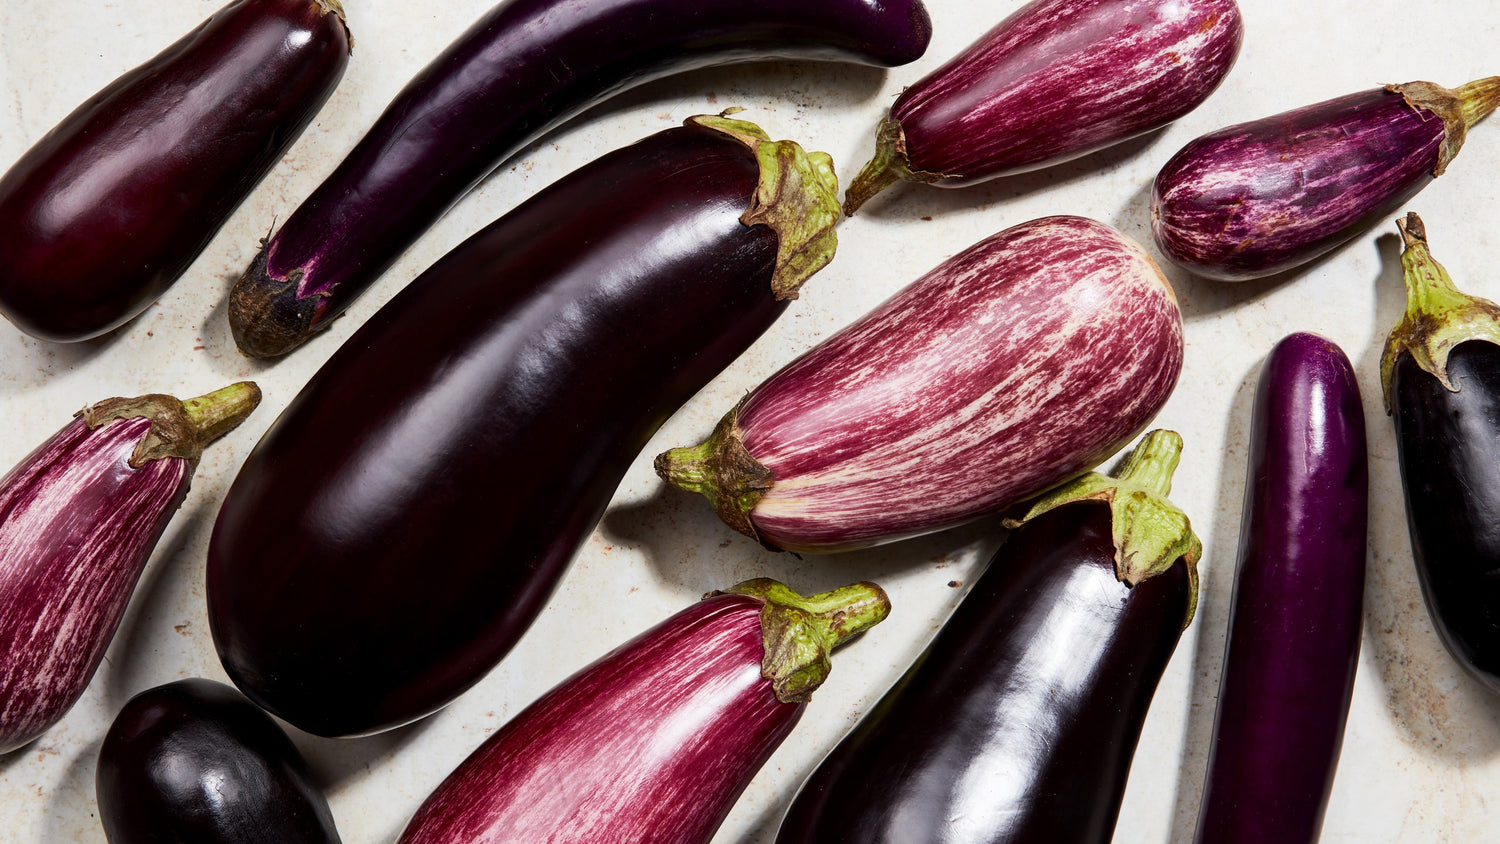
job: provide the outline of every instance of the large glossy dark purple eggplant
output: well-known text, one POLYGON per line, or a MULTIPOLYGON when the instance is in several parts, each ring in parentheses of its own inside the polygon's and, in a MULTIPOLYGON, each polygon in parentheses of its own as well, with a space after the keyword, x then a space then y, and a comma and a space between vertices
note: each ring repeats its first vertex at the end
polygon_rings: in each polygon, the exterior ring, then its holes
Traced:
POLYGON ((1432 258, 1422 223, 1414 213, 1400 222, 1406 249, 1402 257, 1408 297, 1407 313, 1390 335, 1381 364, 1388 410, 1394 417, 1414 562, 1427 608, 1439 636, 1455 660, 1490 689, 1500 694, 1500 305, 1459 292, 1445 269, 1432 258))
POLYGON ((549 129, 616 93, 659 77, 712 65, 771 58, 831 60, 881 66, 904 64, 921 57, 930 38, 930 21, 920 0, 582 0, 561 5, 553 0, 506 0, 486 14, 404 88, 352 152, 271 237, 231 293, 228 314, 233 335, 242 352, 259 358, 287 353, 324 328, 387 269, 442 214, 503 161, 549 129))
POLYGON ((1386 218, 1447 169, 1465 140, 1467 130, 1500 105, 1500 77, 1488 77, 1451 90, 1423 81, 1360 92, 1214 132, 1190 142, 1160 170, 1153 189, 1152 228, 1157 245, 1170 260, 1197 275, 1222 281, 1239 281, 1277 274, 1305 264, 1386 218))
POLYGON ((100 747, 96 777, 96 793, 100 819, 110 844, 339 844, 340 840, 328 804, 291 740, 271 718, 228 686, 203 679, 186 679, 151 689, 134 696, 115 718, 100 747))
POLYGON ((21 157, 0 180, 0 313, 25 332, 52 341, 78 341, 110 331, 142 312, 181 276, 243 199, 280 158, 332 92, 347 65, 351 41, 336 0, 235 0, 153 59, 125 74, 79 107, 21 157))
POLYGON ((1368 474, 1363 410, 1354 371, 1344 353, 1329 340, 1310 334, 1293 334, 1276 345, 1263 367, 1255 399, 1237 569, 1209 765, 1196 836, 1198 844, 1314 844, 1318 838, 1339 755, 1357 667, 1361 633, 1367 526, 1368 474))
POLYGON ((780 828, 776 844, 1109 844, 1135 748, 1154 691, 1197 599, 1196 564, 1202 548, 1183 513, 1165 499, 1183 442, 1174 432, 1149 433, 1114 478, 1090 474, 1040 499, 916 663, 821 764, 801 789, 780 828))
POLYGON ((230 677, 256 702, 305 731, 332 736, 375 732, 411 721, 439 708, 481 678, 525 631, 607 504, 625 470, 666 418, 758 337, 785 308, 784 296, 832 256, 837 184, 827 156, 758 137, 759 129, 742 121, 702 117, 605 156, 548 188, 455 249, 378 312, 322 368, 256 447, 229 492, 214 529, 208 560, 208 609, 216 646, 230 677))

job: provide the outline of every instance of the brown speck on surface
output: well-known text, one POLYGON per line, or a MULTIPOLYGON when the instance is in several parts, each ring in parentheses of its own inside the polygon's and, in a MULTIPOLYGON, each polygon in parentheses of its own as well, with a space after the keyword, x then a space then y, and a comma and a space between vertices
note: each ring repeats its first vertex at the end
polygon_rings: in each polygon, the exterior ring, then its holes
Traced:
POLYGON ((188 630, 191 626, 191 622, 187 622, 178 625, 174 625, 174 630, 180 635, 186 636, 188 630))
POLYGON ((146 337, 150 338, 154 336, 154 332, 153 332, 149 330, 146 333, 146 337))
POLYGON ((921 220, 929 222, 933 221, 934 218, 930 215, 925 215, 920 217, 921 220))
POLYGON ((962 581, 958 580, 950 580, 947 585, 952 588, 958 588, 963 585, 962 581))
POLYGON ((194 351, 198 351, 207 349, 202 345, 196 345, 192 347, 194 351))
POLYGON ((732 542, 731 540, 725 539, 719 543, 718 547, 723 548, 727 548, 731 546, 732 542))

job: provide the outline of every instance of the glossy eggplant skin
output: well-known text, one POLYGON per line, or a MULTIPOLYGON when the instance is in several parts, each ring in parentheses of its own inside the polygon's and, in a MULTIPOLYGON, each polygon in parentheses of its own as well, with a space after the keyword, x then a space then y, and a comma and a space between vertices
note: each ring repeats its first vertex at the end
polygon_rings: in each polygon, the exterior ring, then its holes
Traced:
POLYGON ((186 679, 151 689, 134 696, 117 715, 100 748, 96 777, 96 791, 101 823, 111 844, 340 844, 329 806, 292 742, 272 719, 228 686, 203 679, 186 679))
POLYGON ((18 160, 0 180, 0 313, 22 330, 47 341, 85 340, 114 329, 142 312, 183 274, 242 200, 280 158, 332 92, 346 67, 351 43, 340 11, 327 0, 235 0, 153 59, 123 75, 71 113, 18 160))

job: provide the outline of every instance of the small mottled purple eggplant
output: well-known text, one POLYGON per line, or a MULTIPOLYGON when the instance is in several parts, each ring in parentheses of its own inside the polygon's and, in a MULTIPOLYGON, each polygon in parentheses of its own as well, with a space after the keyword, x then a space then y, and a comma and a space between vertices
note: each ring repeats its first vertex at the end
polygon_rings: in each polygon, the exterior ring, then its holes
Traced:
POLYGON ((0 755, 28 743, 63 717, 84 691, 115 632, 139 576, 168 521, 182 503, 204 446, 236 427, 258 404, 261 394, 254 383, 240 382, 186 402, 164 395, 109 399, 86 407, 77 418, 33 452, 0 481, 0 755))
POLYGON ((1266 118, 1221 129, 1190 142, 1161 168, 1154 184, 1151 228, 1157 245, 1170 260, 1196 275, 1223 281, 1241 281, 1277 274, 1310 262, 1386 218, 1445 171, 1462 146, 1468 129, 1500 105, 1500 77, 1487 77, 1451 90, 1423 81, 1355 93, 1266 118))
POLYGON ((1098 465, 1144 429, 1169 397, 1181 370, 1183 350, 1181 318, 1174 294, 1160 269, 1141 247, 1108 226, 1085 218, 1064 216, 1039 219, 1002 231, 950 259, 766 380, 725 416, 707 442, 658 455, 656 472, 675 486, 704 494, 727 524, 771 547, 800 552, 831 552, 871 546, 949 527, 1016 503, 1098 465))
POLYGON ((884 188, 902 179, 947 187, 959 187, 1062 163, 1167 125, 1196 108, 1219 86, 1237 59, 1243 37, 1242 17, 1234 0, 1035 0, 1009 16, 963 52, 901 93, 877 132, 875 155, 846 191, 845 210, 849 215, 884 188))
POLYGON ((796 725, 810 698, 829 673, 830 651, 887 617, 890 604, 880 587, 867 582, 804 598, 777 582, 760 578, 709 595, 576 674, 515 717, 475 751, 424 802, 402 836, 399 844, 707 844, 757 771, 796 725))

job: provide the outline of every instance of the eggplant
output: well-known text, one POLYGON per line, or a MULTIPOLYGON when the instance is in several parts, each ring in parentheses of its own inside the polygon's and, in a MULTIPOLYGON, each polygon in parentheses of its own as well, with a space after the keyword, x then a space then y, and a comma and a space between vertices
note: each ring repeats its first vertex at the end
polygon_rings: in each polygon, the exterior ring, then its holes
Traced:
POLYGON ((329 806, 293 743, 271 718, 232 689, 220 683, 194 678, 174 682, 136 694, 118 713, 100 746, 95 785, 100 818, 109 844, 154 844, 158 842, 193 842, 199 844, 340 844, 329 806))
POLYGON ((173 514, 183 502, 203 448, 238 425, 258 404, 261 394, 254 383, 240 382, 186 402, 164 395, 109 399, 85 407, 73 420, 0 479, 0 755, 31 742, 61 719, 84 692, 117 628, 140 573, 173 514))
POLYGON ((766 380, 726 414, 706 442, 665 452, 656 459, 657 473, 672 485, 704 494, 726 524, 772 548, 817 553, 856 549, 931 532, 980 517, 1031 497, 1102 462, 1141 431, 1167 400, 1181 371, 1183 346, 1180 312, 1170 285, 1144 250, 1114 229, 1083 217, 1042 218, 1004 230, 943 263, 766 380))
POLYGON ((1056 844, 1108 844, 1113 834, 1129 769, 1149 704, 1172 652, 1195 610, 1200 543, 1182 511, 1166 499, 1183 442, 1173 431, 1154 431, 1129 455, 1115 477, 1087 474, 1035 502, 920 658, 802 785, 779 829, 776 844, 1056 844))
POLYGON ((86 340, 114 329, 143 312, 183 274, 249 192, 280 158, 331 94, 348 63, 351 40, 337 0, 234 0, 154 58, 126 73, 80 106, 32 147, 0 179, 0 312, 20 329, 41 339, 62 342, 86 340))
POLYGON ((387 304, 325 364, 262 439, 237 476, 218 515, 209 550, 207 590, 212 633, 225 670, 253 701, 305 731, 326 736, 366 734, 405 724, 440 708, 478 680, 503 657, 540 611, 577 548, 598 521, 627 468, 663 421, 770 326, 804 279, 832 257, 839 211, 831 162, 788 141, 770 143, 755 125, 723 117, 700 117, 594 161, 546 189, 455 249, 387 304))
POLYGON ((791 731, 830 669, 830 651, 887 617, 890 604, 880 587, 866 582, 804 598, 776 581, 758 578, 709 595, 569 678, 507 723, 454 770, 422 804, 398 844, 505 844, 546 841, 550 844, 707 844, 751 779, 791 731))
POLYGON ((1431 256, 1424 225, 1416 214, 1409 214, 1399 223, 1406 250, 1402 254, 1408 309, 1387 340, 1381 364, 1387 411, 1393 416, 1414 563, 1429 616, 1446 649, 1465 670, 1492 691, 1500 693, 1500 463, 1495 456, 1500 453, 1500 305, 1458 291, 1446 269, 1431 256))
POLYGON ((1154 180, 1151 227, 1156 244, 1170 260, 1196 275, 1220 281, 1243 281, 1285 272, 1315 259, 1388 217, 1445 171, 1462 146, 1468 129, 1500 105, 1500 77, 1487 77, 1452 90, 1421 81, 1355 93, 1258 120, 1227 127, 1190 142, 1167 162, 1154 180))
POLYGON ((269 239, 230 293, 228 312, 232 333, 241 351, 255 358, 286 354, 329 325, 453 204, 509 157, 558 124, 617 93, 654 79, 707 66, 762 59, 812 59, 889 66, 912 62, 925 52, 932 28, 921 0, 756 0, 578 0, 561 9, 554 0, 508 0, 494 7, 405 87, 350 154, 269 239))
POLYGON ((1201 844, 1236 842, 1317 843, 1340 752, 1358 662, 1362 623, 1368 504, 1368 471, 1363 409, 1355 374, 1346 356, 1332 341, 1301 332, 1282 339, 1267 358, 1257 386, 1234 592, 1208 767, 1195 840, 1201 844))
POLYGON ((878 192, 902 179, 949 188, 966 186, 1067 161, 1163 127, 1193 110, 1217 89, 1237 59, 1243 37, 1242 17, 1234 0, 1035 0, 1020 8, 955 57, 902 92, 877 130, 875 155, 848 187, 844 209, 850 215, 878 192))

